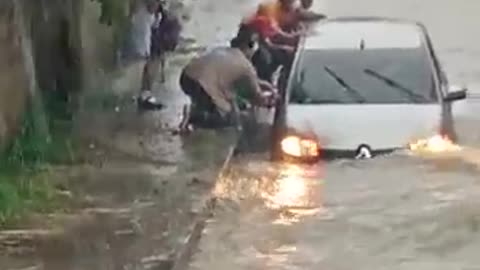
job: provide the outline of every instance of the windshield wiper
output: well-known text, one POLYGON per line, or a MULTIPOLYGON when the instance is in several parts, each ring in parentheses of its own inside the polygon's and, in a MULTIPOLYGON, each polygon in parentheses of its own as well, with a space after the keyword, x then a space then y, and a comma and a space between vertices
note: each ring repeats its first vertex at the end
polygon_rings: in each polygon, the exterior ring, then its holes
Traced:
POLYGON ((421 95, 416 93, 412 90, 404 86, 400 83, 373 70, 366 68, 368 69, 364 69, 364 73, 377 79, 382 81, 393 88, 399 90, 404 93, 408 95, 411 100, 417 102, 424 102, 428 99, 421 95))
POLYGON ((352 88, 349 84, 345 82, 345 80, 338 75, 338 74, 328 67, 326 66, 324 66, 325 71, 333 78, 334 78, 336 82, 342 86, 355 100, 360 103, 365 103, 366 101, 366 99, 356 90, 352 88))
POLYGON ((300 103, 303 104, 312 105, 321 104, 343 104, 347 102, 345 102, 340 100, 328 99, 316 100, 308 99, 306 100, 302 100, 304 101, 300 103))

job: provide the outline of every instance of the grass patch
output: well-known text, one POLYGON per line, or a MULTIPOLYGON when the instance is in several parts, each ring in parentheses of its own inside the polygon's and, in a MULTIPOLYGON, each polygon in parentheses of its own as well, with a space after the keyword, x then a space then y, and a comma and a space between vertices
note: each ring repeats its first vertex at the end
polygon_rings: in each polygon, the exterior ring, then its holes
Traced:
POLYGON ((54 188, 50 180, 50 173, 47 171, 12 171, 2 172, 0 175, 0 227, 3 228, 13 226, 27 214, 33 212, 48 212, 57 208, 61 205, 54 188))
POLYGON ((70 164, 75 161, 74 150, 76 146, 74 141, 70 135, 71 122, 54 114, 45 113, 41 103, 36 104, 32 102, 29 110, 25 113, 22 128, 17 137, 6 149, 0 157, 0 227, 5 227, 14 223, 28 213, 33 211, 38 212, 50 211, 61 205, 58 200, 52 179, 54 175, 50 168, 52 164, 66 163, 70 164))

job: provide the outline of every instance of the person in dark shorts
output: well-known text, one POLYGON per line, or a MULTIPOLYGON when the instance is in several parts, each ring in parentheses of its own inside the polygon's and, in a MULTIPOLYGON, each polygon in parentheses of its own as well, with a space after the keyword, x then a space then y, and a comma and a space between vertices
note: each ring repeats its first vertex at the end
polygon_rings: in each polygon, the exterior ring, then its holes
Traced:
POLYGON ((182 28, 180 21, 177 16, 165 8, 166 3, 161 1, 156 4, 158 4, 155 14, 155 22, 151 28, 151 39, 150 54, 145 64, 142 75, 141 96, 140 94, 139 103, 140 107, 144 109, 161 109, 165 106, 152 96, 152 87, 160 66, 161 83, 165 82, 165 53, 175 51, 179 41, 182 28))
POLYGON ((256 47, 256 41, 253 34, 245 33, 232 39, 230 48, 216 48, 198 57, 191 60, 184 69, 180 77, 180 85, 183 91, 191 100, 191 106, 186 106, 184 113, 184 117, 180 126, 180 131, 185 131, 190 123, 198 127, 216 128, 226 126, 239 125, 239 109, 236 100, 239 93, 239 89, 236 85, 244 85, 243 89, 247 89, 250 95, 242 95, 250 97, 250 102, 257 105, 266 105, 271 103, 272 95, 275 91, 273 87, 270 83, 259 80, 250 59, 256 47))
POLYGON ((290 69, 299 40, 306 30, 304 23, 315 22, 326 17, 322 14, 316 13, 310 10, 314 0, 301 0, 300 6, 295 7, 294 1, 288 0, 276 0, 274 1, 266 1, 261 3, 255 13, 242 20, 239 31, 240 32, 247 28, 253 29, 260 35, 260 44, 259 49, 252 58, 252 61, 260 78, 266 80, 273 82, 273 74, 282 66, 287 74, 290 69))
POLYGON ((139 108, 144 109, 160 109, 164 106, 155 99, 152 95, 151 88, 153 73, 153 58, 151 53, 152 41, 152 30, 155 26, 157 21, 162 16, 157 12, 160 2, 157 0, 144 0, 136 2, 133 7, 133 11, 130 17, 131 22, 130 29, 130 33, 125 52, 126 60, 131 63, 143 64, 142 75, 142 79, 140 89, 140 93, 137 99, 139 108))
MULTIPOLYGON (((211 97, 206 92, 200 84, 200 83, 190 77, 184 73, 182 73, 180 79, 180 84, 185 94, 188 95, 193 102, 188 111, 187 109, 184 113, 189 115, 188 120, 189 124, 195 124, 196 127, 200 126, 206 128, 213 128, 215 127, 226 126, 233 122, 232 114, 221 115, 211 97)), ((187 121, 185 117, 184 121, 187 121)))
MULTIPOLYGON (((158 8, 157 14, 161 14, 161 18, 157 26, 152 29, 152 46, 151 50, 153 58, 155 58, 156 62, 160 64, 160 69, 161 83, 165 82, 165 60, 166 53, 175 51, 177 47, 180 40, 180 35, 182 30, 182 26, 179 18, 173 12, 169 10, 165 7, 165 3, 161 3, 158 8)), ((158 71, 158 68, 154 69, 158 71)))
POLYGON ((259 34, 260 39, 259 48, 252 58, 253 65, 254 65, 260 78, 268 81, 273 82, 273 75, 279 67, 289 65, 292 61, 295 51, 295 47, 301 33, 284 31, 284 25, 291 24, 295 17, 294 1, 290 0, 275 0, 263 2, 259 5, 255 13, 243 19, 240 25, 239 34, 243 31, 249 31, 253 30, 259 34))

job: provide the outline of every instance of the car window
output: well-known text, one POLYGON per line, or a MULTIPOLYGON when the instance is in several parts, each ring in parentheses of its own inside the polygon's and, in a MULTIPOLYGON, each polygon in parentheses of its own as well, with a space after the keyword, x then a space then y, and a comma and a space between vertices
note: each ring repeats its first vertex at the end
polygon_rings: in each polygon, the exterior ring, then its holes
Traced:
POLYGON ((304 45, 305 49, 351 49, 358 48, 359 44, 363 41, 366 48, 371 49, 406 48, 419 48, 422 44, 422 35, 417 25, 413 24, 382 22, 375 22, 367 21, 365 22, 331 22, 327 24, 319 25, 312 32, 309 38, 306 40, 304 45))
MULTIPOLYGON (((340 42, 338 48, 331 43, 316 47, 311 45, 305 46, 298 62, 292 73, 293 78, 290 93, 290 101, 294 103, 362 103, 388 104, 393 103, 433 103, 438 101, 434 82, 433 69, 430 63, 428 51, 420 41, 413 38, 406 47, 375 43, 373 47, 368 42, 368 38, 363 39, 359 38, 356 47, 351 44, 347 47, 345 42, 340 42)), ((322 42, 321 38, 315 36, 315 42, 322 42)), ((373 31, 364 37, 373 37, 373 31)), ((308 37, 304 45, 309 43, 308 37)))

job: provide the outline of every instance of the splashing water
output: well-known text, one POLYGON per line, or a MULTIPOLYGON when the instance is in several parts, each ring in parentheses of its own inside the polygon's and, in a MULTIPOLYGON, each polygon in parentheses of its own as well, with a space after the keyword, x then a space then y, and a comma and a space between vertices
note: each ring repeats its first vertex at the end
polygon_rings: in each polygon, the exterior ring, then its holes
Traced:
POLYGON ((409 145, 409 149, 414 152, 426 152, 432 153, 455 152, 463 149, 447 137, 441 135, 437 135, 427 139, 423 139, 409 145))

